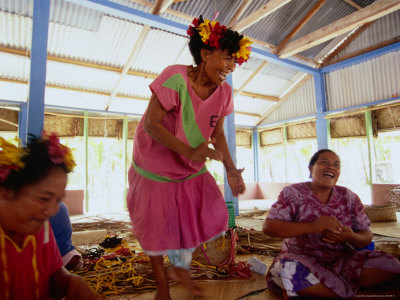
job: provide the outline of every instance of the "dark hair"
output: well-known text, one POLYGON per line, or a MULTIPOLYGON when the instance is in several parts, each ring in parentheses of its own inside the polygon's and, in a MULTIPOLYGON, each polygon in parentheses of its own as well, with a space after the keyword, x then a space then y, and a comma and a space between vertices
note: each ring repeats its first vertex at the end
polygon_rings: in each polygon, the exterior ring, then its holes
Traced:
MULTIPOLYGON (((236 31, 234 31, 228 28, 224 36, 219 40, 220 50, 224 50, 228 49, 230 55, 239 51, 240 48, 239 41, 244 37, 236 31)), ((194 34, 190 36, 189 47, 190 52, 193 58, 196 65, 200 64, 202 60, 201 55, 201 49, 213 50, 217 49, 208 45, 204 44, 198 30, 193 30, 194 34)), ((199 18, 199 24, 203 23, 204 21, 201 15, 199 18)))
POLYGON ((31 135, 28 144, 24 149, 26 153, 21 159, 24 165, 25 166, 17 170, 11 170, 6 179, 2 182, 0 182, 0 186, 17 192, 24 186, 37 183, 46 177, 54 167, 58 167, 62 169, 67 173, 70 173, 65 163, 54 163, 51 159, 49 151, 49 146, 50 140, 31 135))
POLYGON ((315 164, 318 159, 320 154, 327 152, 330 152, 336 155, 337 155, 334 151, 327 149, 322 149, 318 151, 312 156, 312 158, 310 160, 308 167, 310 168, 315 164))

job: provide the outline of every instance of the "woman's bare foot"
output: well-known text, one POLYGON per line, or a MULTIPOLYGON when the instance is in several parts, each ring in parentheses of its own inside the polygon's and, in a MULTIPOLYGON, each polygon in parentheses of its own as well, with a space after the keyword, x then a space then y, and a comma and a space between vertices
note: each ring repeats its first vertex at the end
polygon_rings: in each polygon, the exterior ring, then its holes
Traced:
POLYGON ((191 280, 189 272, 185 269, 176 267, 170 267, 167 271, 167 273, 168 277, 178 283, 180 283, 184 285, 193 296, 198 296, 202 297, 204 296, 204 292, 199 286, 195 285, 193 281, 191 280))

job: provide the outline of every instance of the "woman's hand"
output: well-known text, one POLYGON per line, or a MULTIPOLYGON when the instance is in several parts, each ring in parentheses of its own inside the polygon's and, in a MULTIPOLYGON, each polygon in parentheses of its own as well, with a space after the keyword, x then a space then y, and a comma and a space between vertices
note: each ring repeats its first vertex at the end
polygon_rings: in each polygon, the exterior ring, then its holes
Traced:
POLYGON ((207 159, 207 158, 215 160, 222 161, 223 159, 223 155, 221 151, 215 150, 209 147, 209 144, 211 144, 215 141, 211 140, 207 142, 204 142, 197 147, 198 148, 193 148, 188 157, 190 159, 195 162, 205 163, 207 159))
POLYGON ((350 242, 353 238, 354 233, 353 231, 350 227, 346 226, 343 225, 340 233, 336 233, 326 230, 322 232, 323 238, 324 241, 330 243, 335 243, 350 242))
POLYGON ((105 298, 95 293, 82 278, 76 275, 70 274, 72 275, 69 282, 67 296, 66 295, 66 300, 104 300, 105 298))
POLYGON ((339 234, 341 233, 343 229, 343 225, 334 217, 330 216, 322 216, 313 222, 313 227, 315 235, 316 234, 324 232, 330 232, 334 234, 339 234))
POLYGON ((244 170, 244 168, 242 169, 233 169, 227 170, 227 177, 229 185, 232 191, 233 196, 238 196, 239 194, 243 194, 246 188, 245 185, 244 181, 241 174, 244 170))

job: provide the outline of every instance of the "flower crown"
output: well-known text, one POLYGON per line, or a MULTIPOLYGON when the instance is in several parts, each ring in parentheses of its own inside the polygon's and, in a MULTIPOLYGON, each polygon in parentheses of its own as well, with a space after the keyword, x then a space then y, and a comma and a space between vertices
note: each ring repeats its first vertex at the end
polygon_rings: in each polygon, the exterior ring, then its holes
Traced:
MULTIPOLYGON (((203 20, 201 16, 200 18, 194 18, 191 25, 190 24, 187 33, 189 36, 193 36, 197 30, 204 44, 217 49, 220 49, 220 39, 223 38, 227 31, 227 28, 223 25, 222 25, 217 21, 211 21, 207 19, 203 20)), ((251 50, 251 46, 252 42, 246 37, 242 37, 239 42, 239 50, 232 54, 236 62, 240 65, 248 60, 251 50)))
MULTIPOLYGON (((19 171, 26 166, 22 160, 24 156, 29 154, 28 149, 26 148, 18 147, 6 141, 4 138, 0 137, 0 182, 4 182, 12 170, 19 171)), ((57 136, 53 134, 49 136, 44 132, 42 138, 47 144, 48 152, 51 160, 55 165, 59 165, 64 164, 68 173, 74 168, 76 164, 73 158, 71 150, 67 147, 61 144, 57 136)))

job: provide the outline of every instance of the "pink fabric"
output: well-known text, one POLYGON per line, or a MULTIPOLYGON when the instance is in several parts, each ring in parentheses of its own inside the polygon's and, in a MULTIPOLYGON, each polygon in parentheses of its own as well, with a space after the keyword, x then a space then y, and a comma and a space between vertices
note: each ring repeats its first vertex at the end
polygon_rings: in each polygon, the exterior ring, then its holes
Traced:
POLYGON ((128 194, 128 206, 133 226, 133 231, 145 251, 164 253, 168 250, 194 248, 227 230, 228 214, 226 203, 214 179, 208 172, 180 183, 166 183, 156 182, 141 176, 131 167, 129 175, 130 188, 128 194))
MULTIPOLYGON (((174 65, 168 67, 151 83, 150 88, 154 94, 156 94, 160 102, 168 112, 164 119, 163 125, 175 136, 187 144, 189 144, 183 129, 182 118, 182 108, 178 93, 175 90, 161 86, 165 81, 177 73, 181 74, 186 83, 183 88, 187 87, 191 98, 197 124, 202 133, 205 140, 209 139, 214 129, 216 121, 220 118, 228 115, 233 112, 233 104, 231 88, 226 82, 221 86, 217 88, 211 96, 205 100, 200 99, 194 92, 191 87, 187 75, 187 66, 181 65, 174 65)), ((134 144, 134 151, 133 158, 137 165, 151 172, 174 179, 183 179, 190 175, 199 171, 204 164, 196 163, 166 148, 154 140, 144 131, 143 124, 145 116, 143 116, 136 130, 134 144)))
MULTIPOLYGON (((128 206, 133 225, 133 230, 143 249, 150 252, 164 253, 169 250, 193 248, 227 230, 228 212, 224 199, 214 179, 208 172, 180 183, 163 183, 150 180, 141 176, 131 167, 129 171, 129 189, 127 197, 128 206)), ((200 99, 194 92, 189 83, 187 75, 187 66, 175 65, 166 68, 162 73, 150 86, 152 92, 156 94, 164 108, 168 111, 163 121, 163 125, 176 137, 189 144, 183 130, 181 101, 177 92, 161 85, 172 76, 179 73, 185 81, 185 85, 179 89, 188 89, 191 98, 197 124, 205 140, 209 139, 215 127, 216 121, 220 118, 230 114, 233 110, 232 92, 230 86, 226 83, 216 89, 212 95, 205 100, 200 99)), ((168 149, 152 139, 143 129, 144 116, 137 127, 134 143, 133 159, 139 167, 151 172, 174 179, 183 179, 200 170, 204 164, 195 163, 180 155, 168 149)))
MULTIPOLYGON (((275 259, 275 261, 286 259, 298 261, 308 268, 322 283, 341 297, 352 297, 359 289, 358 279, 363 267, 375 268, 392 272, 400 273, 400 263, 398 259, 383 252, 364 250, 357 251, 346 243, 333 244, 322 241, 322 234, 309 234, 298 237, 284 239, 282 251, 275 259)), ((275 219, 298 222, 312 222, 324 215, 335 216, 340 222, 356 231, 369 230, 370 221, 364 212, 363 206, 358 196, 349 189, 338 186, 334 186, 330 201, 326 204, 321 203, 308 188, 308 184, 304 182, 284 188, 280 194, 278 200, 272 207, 268 215, 268 219, 275 219)), ((268 275, 267 280, 269 285, 274 286, 268 275)))
MULTIPOLYGON (((36 299, 35 293, 37 288, 34 278, 34 270, 32 265, 33 249, 32 241, 28 243, 25 248, 17 250, 15 246, 10 240, 6 239, 6 252, 8 273, 10 280, 10 299, 21 300, 31 300, 36 299)), ((39 299, 49 299, 49 277, 62 266, 62 261, 53 233, 49 227, 49 241, 44 245, 45 235, 44 225, 39 233, 35 236, 37 248, 36 253, 37 267, 39 275, 39 299)), ((0 299, 4 299, 5 283, 3 275, 4 266, 2 264, 2 260, 0 259, 1 272, 0 276, 0 299)))

